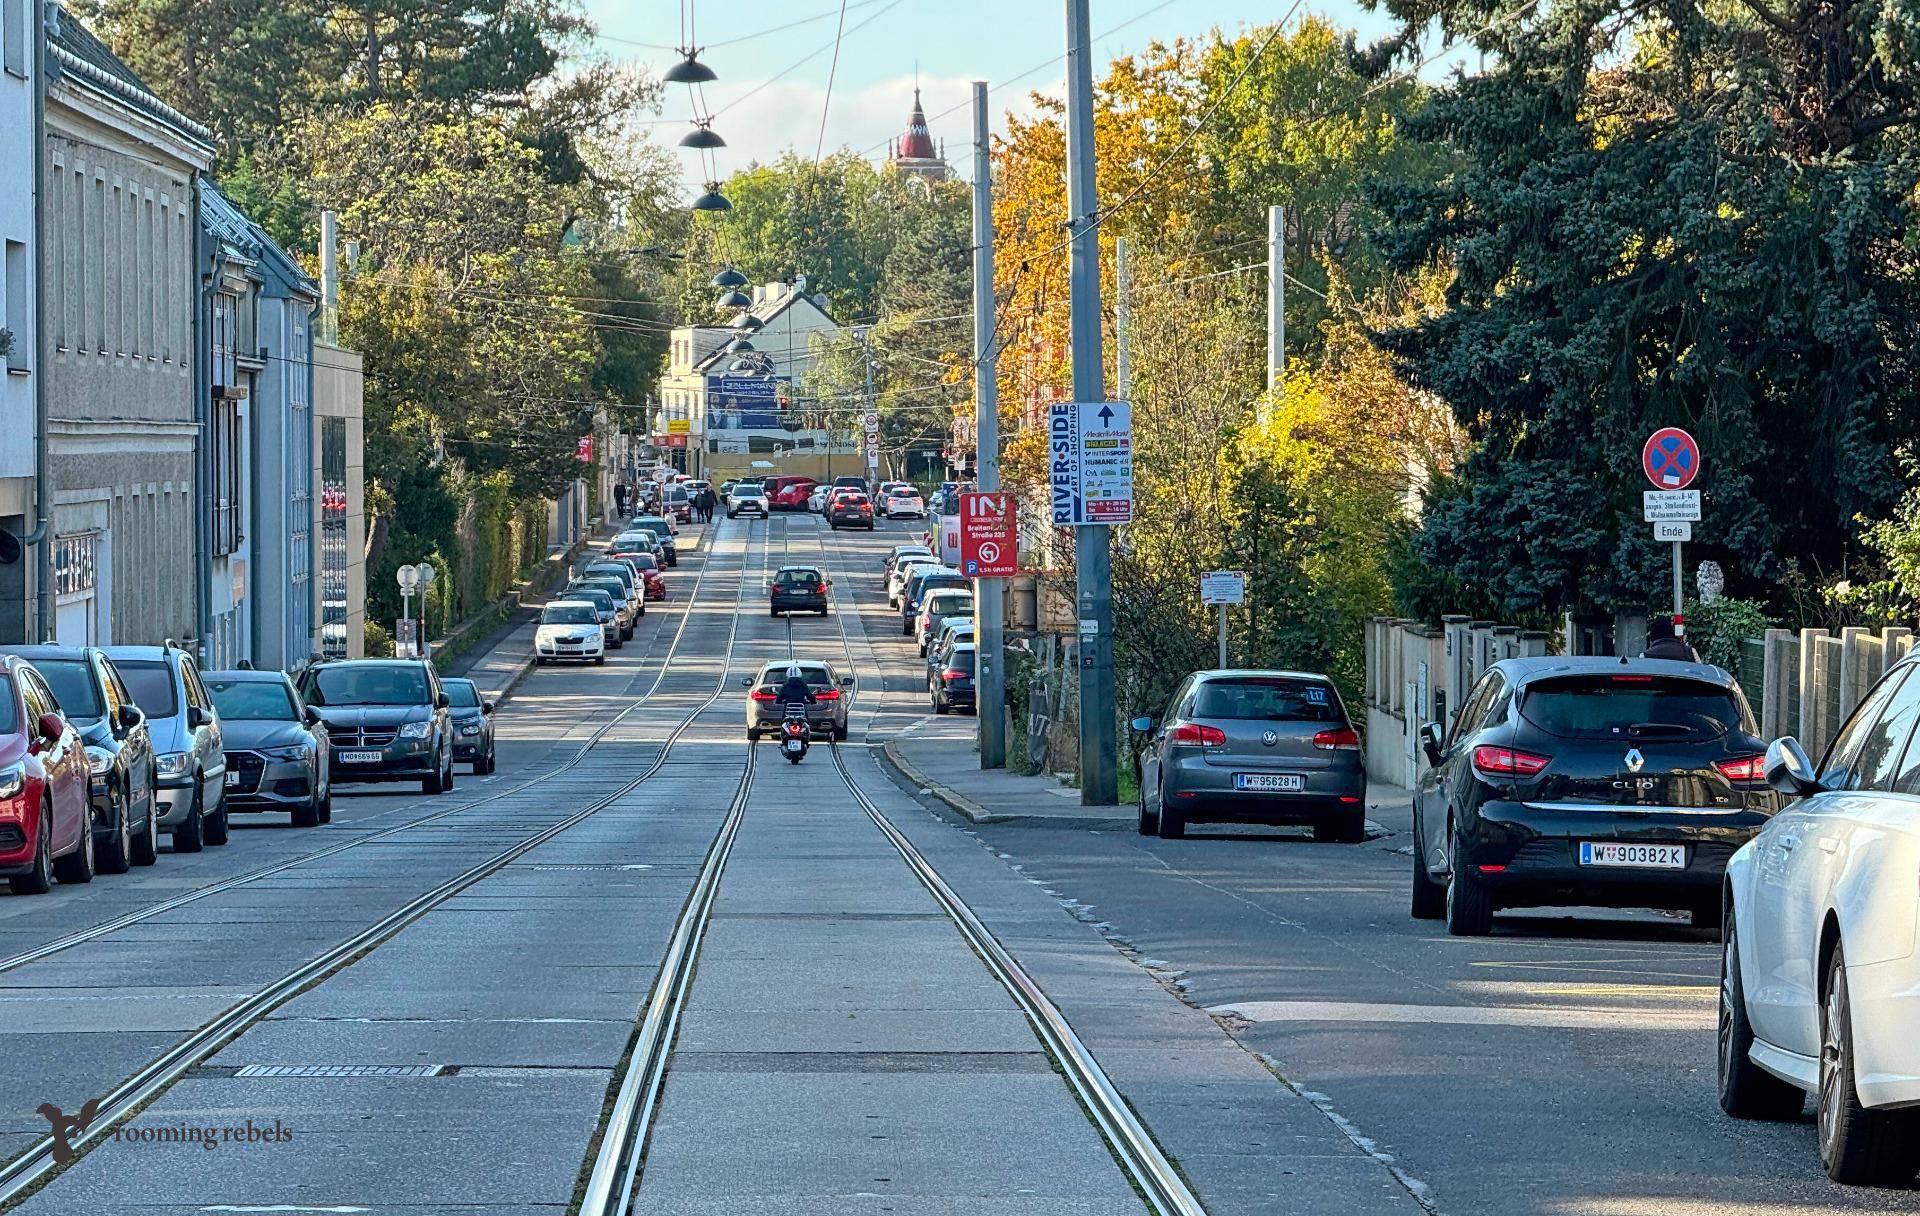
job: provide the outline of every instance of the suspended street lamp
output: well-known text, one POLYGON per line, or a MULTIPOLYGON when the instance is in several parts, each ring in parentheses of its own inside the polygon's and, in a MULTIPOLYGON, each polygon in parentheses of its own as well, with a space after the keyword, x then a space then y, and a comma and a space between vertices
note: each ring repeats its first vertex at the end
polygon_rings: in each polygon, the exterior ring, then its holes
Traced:
POLYGON ((749 283, 748 277, 730 265, 713 276, 710 283, 713 287, 722 289, 743 287, 749 283))
POLYGON ((725 140, 711 129, 711 118, 703 119, 695 118, 693 122, 695 129, 683 136, 678 146, 704 150, 727 147, 725 140))
POLYGON ((718 79, 716 73, 696 58, 699 48, 684 47, 679 49, 683 57, 682 61, 673 65, 663 75, 663 80, 669 83, 696 84, 712 82, 718 79))
POLYGON ((736 289, 720 297, 716 302, 716 309, 744 309, 750 307, 753 302, 750 296, 736 289))
POLYGON ((708 182, 703 193, 695 199, 691 205, 692 209, 697 211, 726 212, 732 210, 732 203, 719 193, 720 182, 708 182))

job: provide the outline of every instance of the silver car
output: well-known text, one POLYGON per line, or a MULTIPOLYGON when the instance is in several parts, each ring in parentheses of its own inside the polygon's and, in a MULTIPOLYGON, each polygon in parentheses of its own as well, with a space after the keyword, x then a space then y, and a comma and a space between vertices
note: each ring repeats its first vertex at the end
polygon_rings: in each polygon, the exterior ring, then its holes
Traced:
POLYGON ((178 646, 129 645, 103 648, 146 718, 156 758, 156 800, 160 809, 159 826, 170 831, 174 852, 197 852, 207 845, 225 845, 229 834, 226 782, 227 765, 218 714, 193 659, 178 646))
POLYGON ((1146 737, 1140 754, 1140 833, 1179 839, 1188 823, 1203 821, 1311 825, 1319 841, 1354 842, 1364 838, 1366 775, 1358 738, 1331 679, 1321 674, 1288 671, 1216 670, 1191 674, 1173 694, 1164 715, 1136 718, 1131 725, 1146 737))
MULTIPOLYGON (((838 676, 831 665, 822 662, 801 660, 797 662, 816 700, 807 712, 810 729, 816 736, 828 736, 837 741, 847 740, 849 728, 849 704, 855 680, 852 675, 838 676)), ((761 733, 774 733, 785 715, 777 693, 793 660, 775 660, 764 665, 757 676, 743 678, 742 685, 750 690, 745 717, 748 741, 757 741, 761 733)))

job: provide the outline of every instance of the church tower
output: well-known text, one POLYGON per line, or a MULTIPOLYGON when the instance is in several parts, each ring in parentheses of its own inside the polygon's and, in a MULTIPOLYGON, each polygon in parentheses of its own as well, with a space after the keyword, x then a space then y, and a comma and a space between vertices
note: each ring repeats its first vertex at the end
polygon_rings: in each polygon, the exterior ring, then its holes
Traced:
POLYGON ((894 141, 892 153, 887 163, 891 168, 920 177, 930 182, 942 182, 952 177, 952 168, 936 150, 922 106, 919 90, 916 86, 913 105, 904 134, 894 141))

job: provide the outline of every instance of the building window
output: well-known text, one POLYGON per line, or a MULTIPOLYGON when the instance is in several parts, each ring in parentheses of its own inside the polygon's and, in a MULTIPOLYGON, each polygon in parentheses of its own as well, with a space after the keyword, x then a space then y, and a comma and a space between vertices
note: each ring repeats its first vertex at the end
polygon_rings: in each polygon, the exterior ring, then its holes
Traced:
POLYGON ((241 498, 241 459, 242 451, 238 402, 217 397, 212 404, 212 511, 211 530, 212 550, 215 555, 232 554, 240 544, 239 509, 241 498))
POLYGON ((345 418, 327 417, 320 419, 321 468, 320 499, 319 586, 321 605, 321 654, 329 659, 347 656, 348 599, 347 426, 345 418))
POLYGON ((11 350, 6 359, 9 370, 29 370, 33 364, 33 349, 37 339, 36 327, 31 324, 32 298, 31 274, 26 245, 22 242, 7 240, 5 244, 4 263, 0 268, 0 274, 4 274, 4 297, 0 299, 0 307, 5 310, 0 316, 0 327, 9 331, 11 336, 11 350))
POLYGON ((54 555, 54 586, 56 595, 63 595, 88 592, 96 589, 100 533, 96 530, 73 535, 56 537, 54 555))
POLYGON ((212 349, 212 382, 216 389, 234 387, 237 383, 237 370, 235 358, 239 303, 238 297, 229 293, 219 293, 214 296, 211 339, 212 349))
POLYGON ((0 49, 4 54, 4 69, 16 76, 27 78, 30 60, 29 49, 33 43, 33 31, 28 19, 32 8, 27 0, 0 0, 0 20, 4 20, 4 29, 0 31, 0 49))

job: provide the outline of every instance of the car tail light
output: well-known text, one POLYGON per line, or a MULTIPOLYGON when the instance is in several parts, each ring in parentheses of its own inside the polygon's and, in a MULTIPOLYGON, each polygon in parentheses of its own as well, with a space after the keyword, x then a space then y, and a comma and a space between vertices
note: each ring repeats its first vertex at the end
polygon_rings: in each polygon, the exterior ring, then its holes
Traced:
POLYGON ((1475 748, 1473 754, 1473 765, 1475 769, 1488 774, 1529 777, 1538 774, 1551 763, 1551 758, 1540 756, 1503 747, 1482 745, 1475 748))
POLYGON ((830 701, 839 699, 841 695, 839 689, 831 689, 820 690, 815 692, 815 698, 819 701, 830 701))
POLYGON ((1358 750, 1359 744, 1357 733, 1350 727, 1343 727, 1338 729, 1318 731, 1312 741, 1314 747, 1324 750, 1358 750))
POLYGON ((1169 735, 1169 742, 1175 745, 1194 746, 1207 748, 1223 746, 1227 740, 1223 729, 1201 724, 1185 723, 1176 727, 1169 735))
POLYGON ((958 670, 950 670, 943 673, 943 679, 948 682, 953 682, 967 678, 968 673, 958 670))
POLYGON ((776 695, 773 691, 755 690, 750 693, 751 700, 762 702, 771 702, 776 700, 776 695))
POLYGON ((1763 754, 1734 759, 1716 761, 1715 766, 1729 781, 1751 783, 1765 782, 1765 758, 1763 754))

